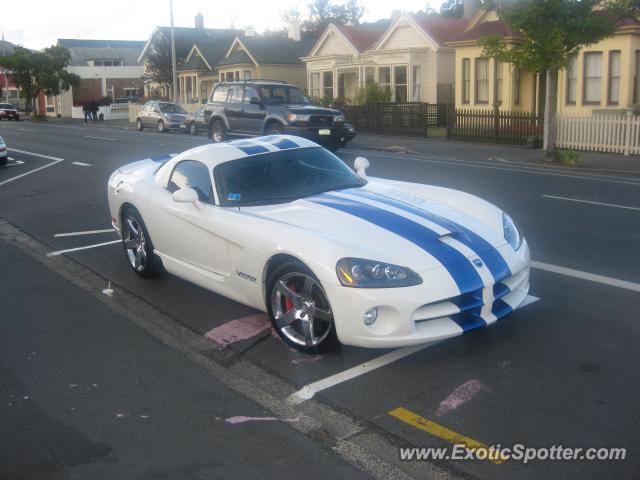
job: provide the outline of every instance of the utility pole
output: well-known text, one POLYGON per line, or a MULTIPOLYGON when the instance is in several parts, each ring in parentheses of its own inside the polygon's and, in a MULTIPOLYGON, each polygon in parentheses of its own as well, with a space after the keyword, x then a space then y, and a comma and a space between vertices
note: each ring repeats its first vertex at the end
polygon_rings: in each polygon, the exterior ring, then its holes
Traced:
MULTIPOLYGON (((9 102, 8 79, 6 69, 6 68, 3 64, 2 68, 4 76, 5 92, 5 103, 9 103, 9 102)), ((2 30, 2 56, 6 56, 5 47, 5 42, 3 28, 2 30)))
POLYGON ((173 15, 173 11, 172 0, 169 0, 170 8, 170 19, 171 41, 172 67, 172 80, 173 84, 172 86, 173 102, 176 103, 178 102, 177 89, 178 82, 177 81, 177 66, 175 44, 174 20, 173 15))

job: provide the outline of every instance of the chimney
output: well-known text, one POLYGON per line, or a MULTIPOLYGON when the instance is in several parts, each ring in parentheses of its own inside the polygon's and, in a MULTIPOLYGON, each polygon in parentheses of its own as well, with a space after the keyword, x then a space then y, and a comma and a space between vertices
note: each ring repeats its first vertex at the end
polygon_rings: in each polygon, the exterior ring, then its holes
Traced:
POLYGON ((295 16, 289 20, 288 27, 288 38, 295 41, 300 41, 301 36, 300 31, 300 20, 295 16))
POLYGON ((463 19, 470 19, 476 15, 480 9, 480 5, 478 0, 463 0, 463 19))
POLYGON ((246 26, 244 29, 244 36, 249 37, 254 37, 256 33, 255 28, 254 26, 250 25, 251 26, 246 26))
POLYGON ((195 17, 195 28, 198 29, 204 29, 204 18, 201 12, 198 12, 195 17))

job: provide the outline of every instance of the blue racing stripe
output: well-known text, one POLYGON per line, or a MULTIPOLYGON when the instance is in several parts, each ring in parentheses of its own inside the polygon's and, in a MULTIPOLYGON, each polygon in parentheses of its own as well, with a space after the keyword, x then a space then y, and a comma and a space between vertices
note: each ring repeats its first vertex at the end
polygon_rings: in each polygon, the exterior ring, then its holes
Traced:
POLYGON ((459 313, 450 316, 451 319, 462 328, 464 332, 478 328, 486 326, 487 322, 481 318, 482 317, 478 314, 459 313))
POLYGON ((252 155, 262 153, 266 153, 270 151, 269 149, 250 140, 237 140, 229 143, 237 148, 241 150, 248 155, 252 155))
POLYGON ((454 233, 453 237, 474 251, 482 260, 492 274, 496 283, 512 274, 505 260, 495 248, 488 241, 469 229, 457 223, 435 214, 426 211, 402 201, 380 194, 370 192, 360 189, 351 189, 344 192, 346 193, 376 201, 392 206, 413 214, 430 221, 454 233))
POLYGON ((484 288, 483 282, 479 275, 466 257, 453 248, 437 240, 439 235, 431 230, 419 224, 394 213, 385 210, 352 200, 334 196, 330 194, 322 194, 306 199, 338 210, 369 222, 395 234, 413 243, 437 259, 449 272, 462 294, 484 288))
POLYGON ((294 142, 286 138, 279 136, 266 136, 259 139, 262 141, 270 144, 282 150, 294 148, 300 148, 300 146, 294 142))
POLYGON ((161 155, 153 157, 150 157, 151 160, 155 162, 161 162, 166 161, 172 158, 172 156, 168 154, 164 154, 166 155, 161 155))
POLYGON ((504 300, 500 299, 496 299, 492 306, 492 312, 498 319, 512 312, 513 310, 504 300))

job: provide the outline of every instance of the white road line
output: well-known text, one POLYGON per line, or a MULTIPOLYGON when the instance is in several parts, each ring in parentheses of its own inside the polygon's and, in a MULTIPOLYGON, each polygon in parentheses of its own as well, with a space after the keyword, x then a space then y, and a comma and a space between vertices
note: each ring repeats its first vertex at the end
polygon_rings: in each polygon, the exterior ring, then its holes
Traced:
POLYGON ((95 248, 99 247, 113 244, 122 242, 118 239, 113 241, 90 245, 79 247, 52 252, 47 254, 47 257, 57 256, 66 253, 95 248))
POLYGON ((64 161, 64 159, 58 157, 54 157, 37 153, 20 150, 14 149, 12 147, 11 151, 25 154, 43 158, 53 160, 52 162, 45 165, 13 177, 0 182, 0 186, 1 186, 26 176, 44 169, 54 165, 60 162, 64 161))
MULTIPOLYGON (((288 404, 296 405, 312 398, 319 392, 382 367, 439 343, 438 341, 414 346, 400 348, 361 364, 307 385, 290 395, 287 399, 288 404)), ((519 307, 523 307, 539 300, 539 298, 528 295, 519 307)))
POLYGON ((85 231, 73 232, 54 234, 54 237, 66 237, 84 235, 107 233, 111 232, 115 233, 115 230, 112 228, 108 229, 96 230, 89 231, 85 231))
POLYGON ((116 139, 104 137, 96 136, 91 136, 85 135, 85 138, 96 139, 106 140, 111 141, 116 141, 116 139))
POLYGON ((640 283, 636 283, 628 281, 605 276, 582 271, 556 265, 535 261, 531 261, 531 267, 541 270, 598 283, 606 285, 638 292, 640 292, 640 283))
POLYGON ((640 211, 640 207, 635 207, 623 205, 606 203, 593 201, 584 200, 572 198, 558 196, 548 195, 541 195, 541 197, 560 200, 589 204, 618 208, 631 210, 640 211))
POLYGON ((74 165, 82 166, 87 167, 92 165, 90 164, 81 162, 77 162, 75 161, 70 163, 74 165))
POLYGON ((35 130, 26 129, 22 128, 18 128, 19 131, 28 132, 34 132, 35 130))

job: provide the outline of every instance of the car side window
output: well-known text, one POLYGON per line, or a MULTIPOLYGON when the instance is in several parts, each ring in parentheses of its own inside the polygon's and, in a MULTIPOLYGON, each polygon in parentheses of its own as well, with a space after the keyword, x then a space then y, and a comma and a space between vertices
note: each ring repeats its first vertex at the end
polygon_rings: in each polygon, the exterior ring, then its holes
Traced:
POLYGON ((233 103, 235 104, 242 103, 243 90, 243 86, 233 86, 230 91, 229 97, 228 98, 227 103, 233 103))
POLYGON ((220 85, 215 88, 215 89, 212 95, 212 97, 211 101, 214 102, 225 102, 229 88, 227 85, 220 85))
POLYGON ((198 194, 200 201, 213 204, 214 200, 212 185, 208 169, 203 163, 191 160, 183 160, 175 166, 168 184, 167 189, 172 193, 183 188, 193 188, 198 194))
POLYGON ((244 93, 244 99, 243 103, 246 104, 250 104, 250 100, 254 97, 259 98, 259 95, 257 90, 253 87, 246 87, 244 93))

